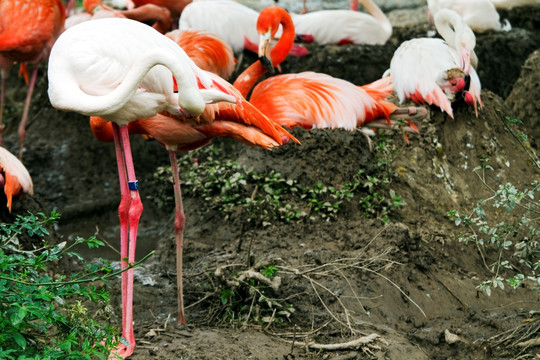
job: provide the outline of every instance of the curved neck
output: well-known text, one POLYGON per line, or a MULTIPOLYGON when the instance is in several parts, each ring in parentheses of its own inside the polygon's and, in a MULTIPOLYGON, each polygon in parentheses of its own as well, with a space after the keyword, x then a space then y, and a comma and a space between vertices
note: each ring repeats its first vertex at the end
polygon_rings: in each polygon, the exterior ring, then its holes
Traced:
POLYGON ((391 23, 387 17, 381 9, 371 0, 359 0, 360 2, 364 7, 368 13, 372 15, 374 19, 376 19, 378 23, 382 26, 388 31, 392 32, 392 27, 391 23))
POLYGON ((451 47, 457 49, 459 46, 458 36, 463 30, 463 22, 459 15, 452 11, 440 10, 434 18, 435 26, 438 32, 447 43, 451 47))
POLYGON ((243 97, 247 99, 249 92, 254 86, 261 77, 268 71, 262 64, 259 60, 258 60, 244 70, 237 78, 233 84, 234 87, 240 92, 243 97))
MULTIPOLYGON (((71 67, 61 58, 56 60, 53 51, 49 65, 49 95, 52 105, 59 109, 78 112, 87 115, 99 115, 104 116, 116 113, 135 95, 141 82, 148 72, 156 65, 163 65, 171 71, 179 84, 183 84, 178 88, 178 100, 179 106, 192 115, 197 116, 201 114, 205 106, 205 101, 198 88, 196 79, 189 65, 181 60, 180 54, 172 54, 170 49, 156 48, 150 53, 145 54, 136 60, 118 86, 108 94, 95 96, 85 93, 80 87, 76 74, 70 73, 67 77, 65 71, 71 67)), ((172 80, 171 82, 171 94, 172 92, 172 80)))
POLYGON ((279 65, 286 59, 294 44, 295 36, 295 31, 294 24, 290 15, 282 8, 278 8, 277 16, 280 21, 280 24, 282 28, 282 34, 280 38, 276 44, 272 49, 270 53, 272 64, 275 68, 279 65))

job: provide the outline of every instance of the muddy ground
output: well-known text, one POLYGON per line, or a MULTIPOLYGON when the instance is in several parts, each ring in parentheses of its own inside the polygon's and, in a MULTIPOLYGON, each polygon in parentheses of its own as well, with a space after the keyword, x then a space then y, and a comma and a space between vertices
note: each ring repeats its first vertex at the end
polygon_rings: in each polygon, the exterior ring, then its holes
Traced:
MULTIPOLYGON (((408 145, 399 131, 385 133, 387 141, 397 152, 388 168, 391 182, 388 186, 407 203, 390 214, 388 222, 366 216, 358 198, 368 194, 367 190, 342 203, 336 218, 327 218, 306 207, 311 216, 289 223, 257 217, 238 207, 225 215, 203 198, 184 193, 187 221, 184 266, 188 326, 175 326, 176 312, 173 207, 167 200, 161 207, 155 199, 172 192, 170 184, 153 176, 157 168, 168 164, 167 152, 158 144, 133 136, 133 153, 145 208, 141 220, 137 253, 139 259, 153 249, 157 251, 138 272, 134 304, 137 345, 133 359, 539 359, 540 346, 523 346, 524 341, 539 338, 540 295, 528 281, 518 288, 494 289, 489 297, 475 287, 483 280, 494 277, 489 267, 498 259, 495 249, 458 242, 457 235, 467 229, 456 227, 445 214, 453 209, 469 214, 476 202, 491 195, 473 171, 483 155, 491 159, 486 183, 494 187, 509 182, 522 188, 540 176, 529 156, 502 123, 506 116, 524 121, 511 129, 529 135, 525 147, 532 152, 538 151, 540 72, 540 5, 502 14, 515 26, 509 33, 489 33, 476 36, 484 107, 476 117, 473 109, 461 103, 454 104, 455 120, 432 107, 408 145), (261 294, 227 282, 249 268, 259 269, 273 264, 281 281, 274 289, 257 285, 273 303, 261 300, 261 294), (219 290, 236 289, 235 309, 221 303, 219 290), (323 344, 334 344, 334 349, 324 349, 323 344)), ((61 239, 95 235, 118 248, 118 185, 113 145, 99 142, 92 137, 85 116, 55 111, 48 102, 44 71, 34 96, 23 161, 34 179, 35 195, 15 202, 13 214, 56 209, 63 215, 54 235, 61 239)), ((360 169, 376 177, 380 151, 372 150, 362 133, 337 130, 293 131, 303 145, 290 144, 272 152, 247 147, 228 139, 214 142, 222 157, 262 173, 276 172, 302 186, 313 187, 317 182, 336 187, 352 182, 360 169)), ((283 66, 283 72, 322 71, 363 85, 381 76, 400 42, 414 36, 424 36, 428 27, 421 9, 393 12, 390 17, 396 26, 392 39, 385 46, 308 46, 311 54, 301 59, 289 59, 283 66)), ((7 129, 3 145, 16 153, 19 145, 16 130, 26 89, 13 70, 6 102, 7 129)), ((111 282, 117 321, 121 321, 119 280, 111 282)), ((118 256, 109 248, 84 255, 101 256, 117 262, 118 256)), ((506 219, 504 210, 487 210, 490 218, 506 219)), ((245 53, 241 67, 255 59, 245 53)), ((3 221, 12 217, 3 210, 3 221)))

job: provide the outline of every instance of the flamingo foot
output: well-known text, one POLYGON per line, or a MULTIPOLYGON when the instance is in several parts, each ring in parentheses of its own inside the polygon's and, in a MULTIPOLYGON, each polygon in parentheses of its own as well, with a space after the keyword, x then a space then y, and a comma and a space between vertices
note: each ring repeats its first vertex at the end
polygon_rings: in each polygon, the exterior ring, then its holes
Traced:
POLYGON ((420 120, 426 117, 428 113, 427 109, 424 107, 406 107, 404 108, 399 108, 395 110, 391 115, 390 113, 390 119, 401 119, 413 122, 420 120))
POLYGON ((119 343, 117 347, 111 351, 109 355, 108 360, 112 360, 125 359, 133 354, 135 347, 135 340, 134 335, 132 335, 130 340, 124 341, 119 343), (129 343, 129 345, 126 344, 129 343))

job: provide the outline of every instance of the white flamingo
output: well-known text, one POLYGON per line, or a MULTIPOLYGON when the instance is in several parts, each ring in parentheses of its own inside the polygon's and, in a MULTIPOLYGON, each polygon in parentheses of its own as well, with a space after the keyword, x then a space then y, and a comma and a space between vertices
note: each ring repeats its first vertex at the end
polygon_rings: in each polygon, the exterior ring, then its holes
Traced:
MULTIPOLYGON (((389 20, 377 5, 371 0, 360 0, 360 2, 369 13, 366 13, 353 10, 323 10, 310 12, 303 14, 291 14, 294 24, 297 33, 312 35, 315 42, 322 44, 367 44, 372 45, 381 44, 385 44, 392 34, 392 26, 389 20)), ((351 8, 354 8, 358 1, 354 0, 351 3, 351 8)))
POLYGON ((493 30, 510 30, 511 28, 510 24, 506 21, 506 26, 501 26, 500 17, 495 6, 491 0, 428 0, 428 7, 430 19, 432 21, 434 15, 441 9, 451 9, 458 13, 474 32, 483 32, 493 30))
MULTIPOLYGON (((57 109, 102 117, 113 122, 113 126, 121 193, 121 200, 119 208, 121 243, 121 265, 124 270, 135 261, 135 250, 138 225, 143 206, 139 195, 129 141, 128 124, 138 118, 147 118, 164 111, 191 117, 198 116, 204 111, 207 103, 221 101, 235 102, 235 97, 220 90, 212 89, 214 83, 209 76, 196 66, 176 43, 149 26, 133 20, 118 18, 105 18, 81 23, 66 30, 55 43, 50 54, 48 71, 49 85, 48 94, 52 105, 57 109), (178 86, 178 94, 174 90, 175 86, 173 76, 178 86), (199 89, 198 81, 203 88, 199 89)), ((133 293, 133 268, 122 273, 122 293, 123 315, 122 335, 128 344, 120 343, 112 354, 124 357, 132 355, 135 345, 132 307, 133 293)))
POLYGON ((437 38, 418 38, 403 42, 395 52, 389 68, 384 75, 391 75, 394 79, 394 90, 400 101, 410 99, 417 103, 426 103, 435 105, 453 117, 451 104, 456 98, 456 94, 463 93, 466 102, 474 107, 477 114, 477 107, 482 105, 480 96, 481 88, 480 80, 475 70, 477 60, 474 50, 476 42, 474 34, 470 28, 456 12, 448 9, 441 9, 435 16, 435 25, 438 31, 445 40, 437 38), (466 84, 469 79, 471 84, 466 84))

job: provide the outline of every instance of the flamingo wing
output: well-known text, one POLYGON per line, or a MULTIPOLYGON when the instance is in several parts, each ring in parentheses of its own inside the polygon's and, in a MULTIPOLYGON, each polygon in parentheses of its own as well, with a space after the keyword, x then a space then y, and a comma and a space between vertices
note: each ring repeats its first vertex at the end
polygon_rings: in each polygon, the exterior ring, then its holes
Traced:
POLYGON ((215 74, 209 73, 215 83, 221 88, 226 90, 236 98, 236 103, 230 103, 224 102, 207 105, 201 117, 203 123, 210 123, 216 120, 236 122, 245 126, 253 127, 257 128, 275 140, 280 145, 292 140, 298 142, 295 138, 277 123, 270 119, 253 104, 244 99, 240 92, 229 83, 215 74))
POLYGON ((200 68, 218 75, 226 80, 230 78, 235 68, 236 62, 232 48, 217 35, 213 33, 201 30, 175 30, 166 34, 170 38, 175 41, 178 45, 182 47, 187 54, 195 63, 200 68))
POLYGON ((27 62, 33 62, 42 61, 46 59, 55 40, 59 35, 63 29, 65 21, 65 9, 61 0, 9 0, 0 2, 0 15, 0 53, 14 61, 27 62))
POLYGON ((315 128, 342 128, 350 130, 360 127, 383 114, 393 111, 396 107, 388 101, 374 98, 370 96, 370 92, 390 96, 392 87, 388 88, 388 83, 392 79, 384 79, 367 90, 344 80, 332 77, 326 74, 310 72, 305 72, 297 74, 285 74, 272 77, 262 82, 256 86, 251 95, 250 102, 268 116, 279 124, 290 128, 300 126, 308 129, 315 128))
POLYGON ((454 92, 442 90, 441 85, 447 85, 446 70, 461 68, 458 54, 441 39, 434 39, 422 38, 405 41, 396 51, 391 61, 390 69, 386 72, 394 77, 394 90, 401 103, 406 99, 411 99, 417 103, 428 103, 439 107, 452 116, 451 102, 454 98, 454 92))

